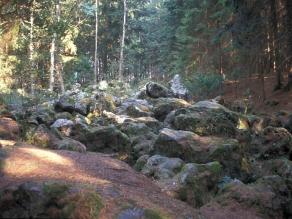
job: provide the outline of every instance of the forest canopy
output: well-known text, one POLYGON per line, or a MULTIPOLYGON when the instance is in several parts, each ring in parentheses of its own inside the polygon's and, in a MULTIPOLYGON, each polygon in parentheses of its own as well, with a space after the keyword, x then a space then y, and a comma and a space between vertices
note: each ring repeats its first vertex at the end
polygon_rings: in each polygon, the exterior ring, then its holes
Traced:
POLYGON ((265 0, 261 1, 249 0, 129 0, 120 1, 116 0, 56 0, 52 1, 36 0, 2 0, 0 4, 0 65, 1 89, 20 89, 33 94, 35 89, 48 89, 52 91, 63 92, 67 86, 78 82, 83 85, 91 84, 103 80, 120 80, 135 85, 144 80, 160 80, 167 81, 175 74, 180 74, 192 89, 196 83, 203 83, 205 86, 219 88, 215 85, 226 80, 238 80, 243 77, 251 76, 264 77, 269 74, 275 74, 276 85, 274 89, 289 88, 291 84, 286 81, 287 75, 291 74, 292 58, 292 2, 288 0, 265 0))

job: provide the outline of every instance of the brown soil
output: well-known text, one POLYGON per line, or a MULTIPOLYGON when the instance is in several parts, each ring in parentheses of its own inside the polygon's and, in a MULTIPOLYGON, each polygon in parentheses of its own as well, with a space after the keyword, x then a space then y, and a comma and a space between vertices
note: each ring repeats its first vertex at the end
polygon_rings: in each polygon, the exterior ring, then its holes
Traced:
MULTIPOLYGON (((104 205, 105 206, 101 213, 101 218, 113 218, 121 209, 121 207, 127 203, 131 203, 144 208, 155 209, 169 216, 166 218, 183 218, 188 217, 197 218, 199 214, 197 210, 178 200, 174 199, 162 192, 160 188, 149 179, 133 170, 132 168, 123 162, 112 158, 108 155, 97 153, 89 153, 83 154, 75 152, 46 150, 22 143, 17 146, 7 149, 8 155, 6 158, 2 178, 0 175, 0 189, 12 185, 18 185, 25 182, 42 182, 53 181, 69 183, 83 187, 87 185, 94 186, 103 199, 104 205)), ((1 144, 12 145, 11 141, 5 141, 1 144)))
POLYGON ((266 98, 264 100, 262 81, 257 77, 253 77, 239 80, 239 82, 231 81, 226 82, 224 86, 224 99, 228 101, 241 100, 245 98, 250 94, 250 99, 254 107, 256 113, 264 113, 271 114, 276 112, 283 111, 292 112, 292 91, 286 92, 282 90, 274 91, 276 79, 274 75, 270 75, 265 77, 265 94, 266 98), (267 101, 276 101, 280 104, 273 106, 271 106, 265 103, 267 101))

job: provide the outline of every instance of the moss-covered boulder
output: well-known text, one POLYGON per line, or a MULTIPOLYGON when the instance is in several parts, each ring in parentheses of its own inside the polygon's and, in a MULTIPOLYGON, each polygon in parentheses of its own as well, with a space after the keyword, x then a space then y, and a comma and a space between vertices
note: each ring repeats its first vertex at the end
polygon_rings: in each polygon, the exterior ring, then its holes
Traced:
POLYGON ((200 150, 200 146, 198 142, 198 141, 195 140, 199 138, 199 136, 191 132, 187 131, 178 131, 170 129, 165 128, 160 131, 160 132, 156 141, 155 142, 154 147, 155 153, 163 155, 169 157, 178 157, 186 161, 190 161, 200 159, 201 162, 203 162, 199 153, 197 152, 200 150))
POLYGON ((36 130, 31 133, 31 136, 27 136, 28 140, 28 142, 39 147, 45 148, 49 148, 53 149, 57 148, 58 143, 61 139, 61 137, 57 131, 55 130, 51 130, 44 125, 39 125, 36 129, 36 130))
POLYGON ((150 117, 138 117, 140 118, 135 118, 134 122, 143 123, 147 126, 155 133, 157 133, 162 129, 163 125, 161 122, 154 118, 150 117))
POLYGON ((77 141, 73 139, 67 138, 63 138, 65 139, 60 140, 57 145, 57 149, 62 150, 76 151, 81 153, 85 153, 86 151, 86 146, 80 142, 77 141))
POLYGON ((291 154, 292 150, 292 137, 291 133, 284 128, 279 128, 270 126, 265 128, 262 132, 260 132, 259 136, 254 136, 253 140, 250 146, 251 153, 256 154, 259 158, 264 159, 269 159, 283 157, 283 156, 288 158, 291 154))
MULTIPOLYGON (((158 180, 169 179, 174 177, 182 168, 184 164, 184 163, 181 159, 177 158, 170 158, 158 155, 154 155, 148 159, 141 171, 143 174, 148 176, 149 177, 153 177, 158 180)), ((138 162, 141 162, 141 158, 140 161, 138 162)))
POLYGON ((76 112, 82 115, 87 115, 89 112, 89 108, 93 101, 92 99, 88 98, 79 99, 79 97, 77 96, 64 95, 59 98, 59 99, 55 104, 55 111, 58 112, 68 112, 72 114, 72 113, 76 112))
POLYGON ((174 129, 187 131, 191 131, 197 134, 202 135, 213 135, 233 137, 236 133, 239 118, 237 114, 231 111, 219 104, 214 102, 208 101, 203 101, 195 104, 190 107, 176 110, 173 114, 172 117, 168 118, 168 122, 174 129))
POLYGON ((74 125, 74 122, 70 120, 66 119, 57 119, 51 126, 51 128, 59 130, 62 134, 66 136, 70 136, 70 134, 71 130, 74 125))
POLYGON ((151 131, 153 130, 143 123, 128 122, 124 122, 126 123, 123 123, 118 126, 120 130, 128 136, 131 142, 131 148, 133 156, 133 159, 136 159, 143 155, 148 154, 150 154, 153 150, 153 146, 157 136, 153 131, 151 131))
POLYGON ((61 119, 63 119, 72 120, 74 116, 70 113, 68 112, 59 112, 61 113, 56 113, 55 118, 56 120, 61 119))
POLYGON ((162 85, 154 82, 148 82, 150 83, 146 84, 146 92, 148 96, 152 98, 169 97, 173 96, 172 92, 169 89, 162 85))
POLYGON ((116 110, 116 114, 119 115, 126 115, 130 117, 136 118, 137 117, 148 117, 153 115, 152 111, 152 107, 147 100, 144 100, 132 98, 128 98, 122 102, 121 106, 117 107, 116 110))
POLYGON ((72 114, 74 113, 78 113, 84 116, 86 116, 90 113, 95 112, 99 112, 97 113, 102 114, 102 111, 105 110, 110 111, 114 111, 116 106, 115 105, 115 101, 113 97, 107 93, 94 91, 90 92, 84 92, 79 90, 77 91, 68 91, 57 100, 54 106, 55 110, 56 111, 60 113, 61 112, 67 112, 72 114))
POLYGON ((291 203, 287 197, 289 197, 289 191, 285 182, 280 176, 266 176, 254 183, 245 185, 239 181, 234 181, 223 188, 215 199, 200 209, 202 216, 209 219, 216 211, 216 215, 220 218, 234 218, 241 214, 240 218, 287 218, 291 217, 291 212, 288 210, 291 203))
MULTIPOLYGON (((282 158, 266 160, 255 160, 252 164, 252 171, 255 177, 255 179, 258 179, 265 176, 272 175, 278 175, 282 177, 282 178, 292 182, 292 161, 286 158, 282 157, 282 158)), ((292 190, 292 185, 291 188, 292 190)))
POLYGON ((117 152, 128 151, 130 150, 131 142, 128 136, 116 128, 116 127, 112 125, 110 126, 103 126, 85 129, 84 128, 83 133, 79 134, 77 132, 77 135, 73 138, 81 142, 85 145, 86 145, 88 151, 101 152, 110 152, 108 153, 117 152))
POLYGON ((184 201, 195 207, 200 207, 210 201, 215 195, 218 190, 217 185, 223 173, 223 168, 221 164, 217 162, 213 162, 205 164, 201 164, 189 163, 184 166, 179 174, 176 176, 178 181, 178 186, 177 193, 179 198, 184 201))
POLYGON ((134 165, 135 166, 133 166, 136 171, 141 171, 147 162, 150 157, 151 156, 147 154, 145 155, 141 155, 143 156, 139 157, 134 165))
POLYGON ((115 98, 111 95, 107 93, 103 92, 101 92, 97 94, 96 93, 94 103, 91 105, 90 110, 92 112, 97 109, 101 112, 105 110, 105 111, 114 112, 116 109, 116 102, 115 98))
POLYGON ((224 171, 225 174, 236 178, 244 179, 248 178, 251 173, 251 166, 250 161, 245 151, 244 145, 242 145, 235 139, 216 139, 217 142, 213 142, 214 146, 210 148, 209 154, 208 161, 217 161, 221 163, 223 167, 224 171))
POLYGON ((56 118, 56 114, 54 110, 50 107, 38 107, 34 112, 33 110, 31 117, 30 116, 29 120, 33 120, 37 121, 37 124, 44 124, 48 126, 52 124, 55 120, 56 118))
POLYGON ((218 158, 222 150, 222 156, 226 155, 224 148, 228 147, 232 147, 236 148, 240 146, 238 146, 238 141, 231 139, 227 139, 216 137, 202 137, 189 131, 179 131, 165 128, 160 131, 158 138, 155 143, 154 148, 155 151, 163 155, 170 157, 179 157, 188 162, 205 163, 209 161, 213 158, 218 158))
POLYGON ((148 107, 135 105, 131 105, 126 108, 126 109, 123 113, 130 116, 135 118, 138 117, 145 117, 152 116, 153 113, 150 111, 148 107))
POLYGON ((169 113, 174 110, 187 107, 191 105, 190 104, 184 100, 175 98, 160 98, 156 100, 155 99, 153 111, 154 113, 154 117, 160 121, 164 121, 164 120, 169 113))
POLYGON ((162 129, 154 145, 154 153, 169 157, 178 157, 186 162, 203 163, 203 164, 209 162, 216 161, 220 162, 223 166, 225 173, 234 177, 246 177, 250 171, 249 160, 246 155, 243 147, 237 140, 233 139, 229 139, 218 137, 202 137, 191 132, 187 131, 178 131, 165 128, 166 129, 162 129))
POLYGON ((217 185, 223 173, 223 169, 222 165, 218 162, 212 162, 205 164, 187 163, 186 165, 180 158, 170 158, 159 155, 155 155, 151 157, 142 156, 137 162, 135 166, 138 166, 143 174, 149 177, 153 177, 161 188, 163 190, 169 195, 187 202, 189 204, 196 208, 201 206, 211 200, 215 195, 218 190, 218 186, 217 185))
POLYGON ((1 191, 0 192, 0 217, 3 218, 82 218, 87 219, 98 218, 100 211, 103 207, 102 199, 100 197, 95 191, 83 189, 79 190, 74 190, 72 186, 67 184, 52 182, 43 184, 37 183, 26 183, 13 187, 9 187, 1 191))

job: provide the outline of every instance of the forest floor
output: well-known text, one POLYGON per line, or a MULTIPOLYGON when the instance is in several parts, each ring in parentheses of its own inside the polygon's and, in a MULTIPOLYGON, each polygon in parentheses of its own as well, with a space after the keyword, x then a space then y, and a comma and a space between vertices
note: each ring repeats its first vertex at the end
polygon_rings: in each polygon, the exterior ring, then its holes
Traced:
POLYGON ((18 143, 17 147, 10 147, 15 143, 14 141, 1 141, 3 147, 8 146, 8 156, 5 161, 5 167, 0 182, 0 189, 9 186, 17 186, 26 182, 34 182, 38 183, 49 182, 57 182, 68 183, 83 187, 86 185, 93 186, 103 199, 104 207, 100 214, 100 218, 113 218, 124 208, 128 205, 135 203, 135 205, 146 209, 155 209, 160 212, 168 218, 179 218, 182 214, 181 210, 183 209, 185 215, 197 215, 196 210, 185 203, 175 199, 163 193, 159 187, 150 179, 134 170, 124 162, 112 158, 105 154, 88 152, 85 154, 75 152, 46 150, 22 143, 18 143))
POLYGON ((230 81, 226 82, 224 88, 224 99, 229 102, 233 102, 236 100, 240 100, 245 98, 249 93, 251 97, 250 99, 253 106, 254 111, 258 113, 268 114, 272 114, 276 112, 283 111, 292 111, 292 89, 288 92, 282 90, 274 91, 275 83, 276 83, 276 79, 274 75, 269 75, 265 77, 265 95, 266 97, 264 101, 263 94, 263 89, 261 80, 257 77, 253 77, 242 79, 238 82, 230 81), (266 104, 270 102, 275 102, 275 104, 266 104))
MULTIPOLYGON (((102 206, 99 213, 99 218, 105 219, 110 218, 126 219, 142 217, 122 217, 125 211, 150 210, 155 212, 164 217, 149 217, 152 218, 183 218, 192 219, 201 218, 215 219, 235 218, 239 219, 278 218, 284 218, 285 214, 291 214, 285 207, 290 205, 290 190, 284 186, 285 191, 279 194, 280 184, 275 184, 275 188, 265 184, 267 177, 274 177, 272 183, 283 182, 286 187, 286 171, 290 171, 291 151, 291 136, 289 132, 275 127, 263 127, 269 133, 258 135, 253 134, 248 138, 239 139, 241 144, 235 142, 233 146, 228 143, 223 145, 218 141, 218 148, 217 153, 211 154, 201 146, 203 142, 192 136, 199 144, 194 146, 194 150, 202 151, 202 157, 211 156, 201 164, 196 164, 196 172, 183 168, 176 173, 171 168, 178 164, 156 161, 151 164, 153 157, 148 157, 149 165, 157 176, 155 180, 138 172, 126 163, 114 158, 117 155, 91 152, 82 153, 60 150, 50 150, 56 148, 50 140, 48 144, 39 144, 43 141, 33 142, 34 146, 20 141, 21 129, 17 122, 10 118, 3 117, 0 121, 0 160, 0 192, 4 191, 5 196, 0 199, 0 210, 14 216, 15 208, 21 216, 23 212, 29 213, 34 206, 27 204, 26 196, 22 196, 22 185, 28 183, 44 184, 49 183, 66 184, 76 192, 81 192, 83 196, 88 196, 85 190, 89 189, 102 198, 102 206), (222 172, 221 168, 197 170, 197 168, 208 168, 212 160, 221 162, 224 155, 226 172, 222 172), (179 174, 195 174, 190 184, 179 184, 184 175, 179 174), (165 184, 163 173, 174 173, 169 184, 165 184), (218 190, 223 174, 230 182, 223 182, 227 189, 218 190), (283 207, 272 204, 272 198, 276 197, 278 203, 283 203, 283 207), (273 169, 275 164, 280 175, 275 179, 273 169), (262 148, 255 154, 249 153, 258 147, 262 148), (239 175, 231 175, 229 171, 237 170, 239 175), (266 155, 267 160, 255 159, 266 155), (179 196, 186 203, 174 198, 179 196), (184 186, 177 190, 170 190, 179 186, 184 186), (252 181, 247 181, 249 176, 253 176, 252 181), (249 162, 249 155, 255 163, 249 162), (198 190, 193 195, 194 187, 198 190), (167 191, 167 185, 172 187, 167 191), (14 191, 11 187, 19 188, 14 191), (230 154, 230 147, 234 148, 230 154), (269 157, 272 150, 273 156, 269 157), (288 143, 283 145, 283 141, 288 143), (52 149, 43 149, 48 147, 52 149)), ((251 96, 250 101, 253 105, 253 112, 271 114, 280 111, 292 111, 292 92, 273 91, 275 78, 268 76, 265 80, 265 94, 267 98, 263 100, 260 80, 256 78, 250 78, 242 81, 238 84, 231 82, 226 83, 224 101, 231 102, 244 99, 247 92, 251 96)), ((148 147, 149 140, 155 139, 150 143, 154 147, 159 137, 164 147, 181 139, 176 145, 183 151, 190 145, 188 138, 190 132, 166 128, 166 132, 161 126, 159 135, 154 134, 155 128, 139 129, 138 123, 128 122, 127 126, 119 128, 134 139, 138 139, 148 147), (144 132, 132 133, 133 127, 144 132), (162 139, 163 135, 167 135, 166 140, 162 139)), ((123 139, 114 133, 119 133, 119 129, 105 129, 99 125, 89 127, 96 137, 94 144, 104 145, 108 147, 113 146, 109 153, 115 153, 114 147, 117 143, 123 145, 123 139), (100 135, 100 131, 109 130, 106 135, 100 135), (108 136, 112 136, 112 141, 108 140, 108 136)), ((205 117, 213 119, 212 127, 219 127, 215 131, 224 128, 217 118, 224 119, 237 134, 237 120, 233 119, 231 124, 222 112, 208 111, 201 104, 200 111, 202 124, 206 124, 205 117)), ((53 138, 53 132, 48 127, 38 134, 37 130, 45 125, 41 123, 32 136, 41 140, 53 138)), ((58 200, 52 196, 48 203, 59 208, 66 198, 58 200)), ((156 106, 167 104, 172 106, 174 98, 169 98, 170 103, 157 101, 156 106)), ((46 208, 43 213, 51 213, 51 207, 47 206, 47 202, 41 202, 46 208)), ((208 134, 207 139, 212 139, 220 133, 212 132, 208 134)), ((88 212, 88 208, 83 208, 77 205, 82 213, 88 212)), ((41 117, 42 113, 37 112, 38 118, 44 118, 50 121, 50 117, 41 117)), ((215 103, 211 101, 208 109, 213 109, 215 103)), ((60 116, 60 112, 53 112, 54 116, 60 116)), ((75 218, 94 218, 92 217, 78 217, 77 211, 75 218)), ((72 204, 84 202, 80 199, 72 204)), ((85 130, 78 131, 79 137, 85 130)), ((255 127, 247 125, 251 131, 255 127)), ((86 138, 85 143, 92 144, 86 138)), ((36 191, 32 186, 29 191, 36 191)), ((169 157, 163 157, 169 162, 169 157)), ((184 163, 185 168, 190 163, 184 163)), ((56 210, 63 211, 65 207, 56 210)), ((185 106, 178 106, 179 110, 185 106)), ((174 157, 182 155, 176 155, 168 155, 174 157)), ((198 162, 194 160, 184 162, 198 162)), ((41 193, 40 198, 44 194, 51 193, 41 193)), ((34 203, 33 198, 29 203, 34 203)), ((89 205, 91 211, 93 206, 89 205)))

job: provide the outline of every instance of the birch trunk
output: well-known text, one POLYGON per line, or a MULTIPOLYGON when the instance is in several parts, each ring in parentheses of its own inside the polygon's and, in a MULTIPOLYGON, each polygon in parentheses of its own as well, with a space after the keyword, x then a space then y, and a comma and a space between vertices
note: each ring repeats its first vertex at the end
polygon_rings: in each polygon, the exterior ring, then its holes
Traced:
POLYGON ((54 75, 55 69, 55 45, 56 37, 56 33, 54 33, 53 36, 51 44, 50 55, 50 73, 49 86, 49 90, 52 92, 54 88, 55 80, 55 73, 54 75))
POLYGON ((99 78, 99 73, 98 68, 99 70, 98 61, 98 56, 97 52, 98 42, 98 26, 99 22, 98 17, 98 0, 95 0, 95 20, 96 18, 95 23, 95 47, 94 64, 94 85, 97 85, 97 82, 99 78))
POLYGON ((124 5, 124 9, 123 24, 122 30, 121 45, 120 53, 119 70, 119 80, 122 81, 123 79, 124 62, 124 49, 125 43, 126 27, 127 10, 127 1, 125 0, 123 0, 124 5))
MULTIPOLYGON (((56 68, 55 66, 56 73, 58 77, 61 91, 61 93, 63 93, 65 92, 64 83, 62 72, 62 65, 60 53, 60 42, 58 34, 56 32, 56 68)), ((59 23, 61 18, 61 9, 60 0, 56 0, 56 13, 57 23, 59 23)))
POLYGON ((35 94, 35 84, 34 67, 35 67, 34 60, 34 46, 33 41, 34 23, 34 13, 33 9, 34 5, 34 0, 32 3, 30 17, 30 35, 29 52, 30 70, 30 75, 31 91, 31 95, 34 96, 35 94))

